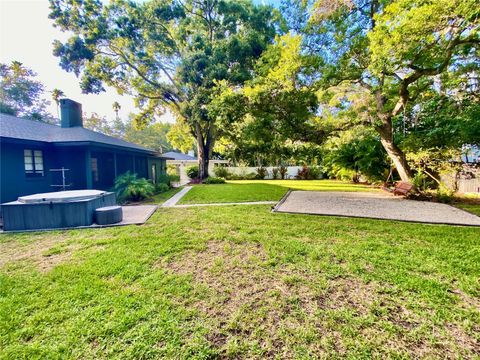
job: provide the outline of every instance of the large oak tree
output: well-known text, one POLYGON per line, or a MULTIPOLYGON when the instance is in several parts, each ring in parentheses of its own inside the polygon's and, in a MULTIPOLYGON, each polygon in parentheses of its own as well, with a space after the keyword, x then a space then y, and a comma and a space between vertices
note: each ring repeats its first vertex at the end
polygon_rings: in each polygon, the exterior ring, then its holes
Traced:
POLYGON ((463 74, 478 74, 480 40, 479 35, 480 13, 477 0, 317 0, 313 1, 291 0, 287 13, 292 27, 305 35, 305 52, 319 56, 319 73, 321 77, 319 88, 336 96, 347 88, 349 94, 340 102, 343 108, 348 107, 352 96, 356 97, 356 102, 362 104, 351 118, 374 128, 380 136, 381 142, 394 164, 402 180, 411 181, 412 173, 404 153, 394 138, 394 121, 426 91, 435 87, 435 78, 449 70, 461 68, 467 69, 463 74))
POLYGON ((114 87, 120 92, 134 96, 140 112, 138 121, 147 122, 167 107, 187 123, 197 142, 200 178, 208 177, 208 161, 217 136, 216 119, 210 116, 207 109, 218 81, 226 81, 233 86, 242 84, 251 77, 253 64, 276 34, 278 25, 276 13, 271 7, 254 5, 248 0, 235 1, 213 0, 151 0, 140 3, 126 0, 115 0, 106 5, 101 0, 50 0, 51 16, 56 27, 73 35, 64 44, 57 40, 54 45, 54 54, 60 58, 60 65, 66 70, 81 76, 81 89, 88 94, 104 91, 104 84, 114 87))

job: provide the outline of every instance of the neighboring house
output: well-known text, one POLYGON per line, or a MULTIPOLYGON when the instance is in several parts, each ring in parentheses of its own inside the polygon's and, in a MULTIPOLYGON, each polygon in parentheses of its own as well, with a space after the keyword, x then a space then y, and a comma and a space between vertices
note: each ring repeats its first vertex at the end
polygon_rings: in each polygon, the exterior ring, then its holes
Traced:
POLYGON ((18 196, 62 190, 62 171, 54 171, 64 168, 66 189, 97 189, 104 190, 112 188, 116 177, 128 171, 133 172, 156 183, 160 175, 166 173, 166 157, 158 155, 153 151, 132 143, 83 128, 81 104, 63 98, 60 102, 61 112, 61 126, 0 114, 0 203, 16 200, 18 196))
MULTIPOLYGON (((181 153, 172 151, 162 154, 164 156, 168 158, 167 165, 174 165, 177 169, 177 173, 180 177, 180 184, 182 185, 189 182, 190 180, 186 174, 186 168, 193 165, 198 165, 198 159, 192 153, 186 154, 181 153)), ((214 167, 224 164, 229 164, 229 161, 227 160, 210 159, 208 171, 210 175, 213 175, 213 171, 214 167)))

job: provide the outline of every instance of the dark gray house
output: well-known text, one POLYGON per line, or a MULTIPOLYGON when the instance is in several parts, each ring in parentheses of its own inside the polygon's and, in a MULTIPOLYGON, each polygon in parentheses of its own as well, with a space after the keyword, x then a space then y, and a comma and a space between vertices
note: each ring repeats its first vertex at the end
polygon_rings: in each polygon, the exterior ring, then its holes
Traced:
POLYGON ((107 190, 113 186, 115 177, 128 171, 133 172, 156 183, 160 175, 166 173, 166 159, 153 151, 132 143, 83 128, 81 104, 63 98, 60 102, 61 112, 61 126, 0 114, 0 203, 16 200, 19 196, 59 190, 63 181, 61 168, 67 169, 64 173, 68 190, 85 189, 107 190))

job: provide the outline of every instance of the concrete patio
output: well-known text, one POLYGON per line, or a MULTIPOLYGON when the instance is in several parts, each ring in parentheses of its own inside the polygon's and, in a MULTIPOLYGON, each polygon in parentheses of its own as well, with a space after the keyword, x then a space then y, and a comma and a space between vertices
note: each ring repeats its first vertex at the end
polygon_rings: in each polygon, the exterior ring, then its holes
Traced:
POLYGON ((480 217, 446 204, 411 200, 380 193, 338 192, 292 191, 275 207, 274 211, 279 212, 337 216, 382 219, 427 223, 476 226, 480 226, 480 217))

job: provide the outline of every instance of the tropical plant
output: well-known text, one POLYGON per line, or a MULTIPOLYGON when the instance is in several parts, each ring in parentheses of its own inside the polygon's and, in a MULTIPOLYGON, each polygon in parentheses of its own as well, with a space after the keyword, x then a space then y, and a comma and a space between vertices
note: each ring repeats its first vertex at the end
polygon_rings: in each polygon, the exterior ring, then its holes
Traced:
POLYGON ((59 109, 60 103, 60 99, 65 96, 65 93, 61 90, 57 88, 54 88, 52 92, 52 98, 56 104, 57 118, 60 118, 59 109))
POLYGON ((136 173, 127 172, 119 176, 115 179, 114 188, 118 201, 120 202, 135 201, 133 202, 139 201, 152 196, 155 191, 155 186, 151 182, 144 178, 138 178, 136 173))
POLYGON ((288 172, 288 168, 287 167, 282 165, 282 166, 279 167, 279 171, 280 177, 281 179, 285 179, 288 172))
POLYGON ((265 179, 265 178, 268 174, 268 170, 264 167, 259 167, 257 168, 256 169, 256 178, 259 179, 265 179))
POLYGON ((272 177, 273 179, 277 179, 279 176, 279 168, 273 168, 272 171, 272 177))
POLYGON ((199 178, 199 169, 198 165, 193 165, 186 168, 186 172, 187 176, 191 179, 195 179, 199 178))
POLYGON ((216 177, 225 178, 223 179, 228 179, 230 176, 231 175, 227 167, 221 166, 216 166, 213 171, 216 177))

